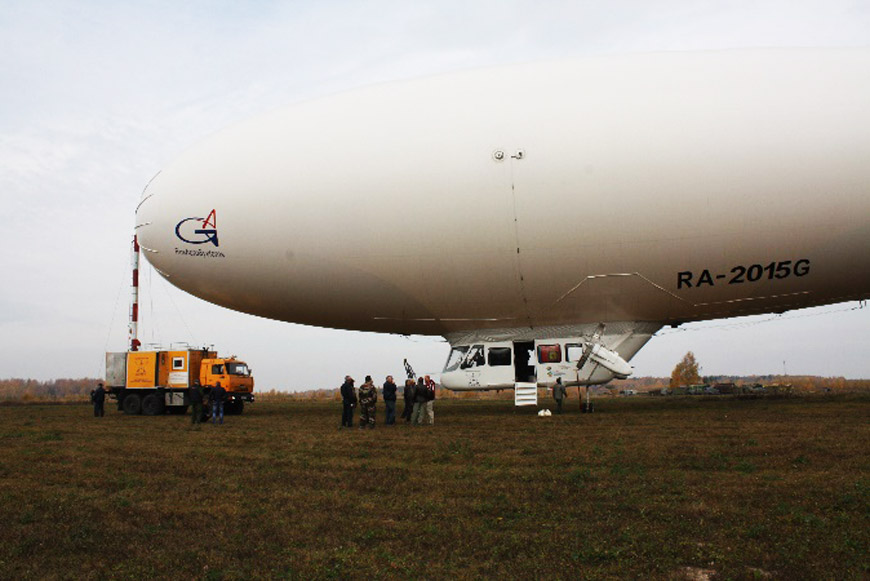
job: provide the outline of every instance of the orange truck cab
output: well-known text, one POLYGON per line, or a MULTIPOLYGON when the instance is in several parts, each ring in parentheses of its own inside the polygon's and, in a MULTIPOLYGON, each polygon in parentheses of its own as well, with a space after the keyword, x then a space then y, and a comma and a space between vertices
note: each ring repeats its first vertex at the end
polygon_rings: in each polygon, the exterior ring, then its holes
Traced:
POLYGON ((226 390, 227 396, 225 406, 227 413, 234 414, 241 414, 244 407, 244 402, 254 402, 253 394, 254 382, 250 369, 246 363, 233 357, 228 358, 208 358, 202 360, 200 368, 200 383, 207 392, 219 383, 226 390))

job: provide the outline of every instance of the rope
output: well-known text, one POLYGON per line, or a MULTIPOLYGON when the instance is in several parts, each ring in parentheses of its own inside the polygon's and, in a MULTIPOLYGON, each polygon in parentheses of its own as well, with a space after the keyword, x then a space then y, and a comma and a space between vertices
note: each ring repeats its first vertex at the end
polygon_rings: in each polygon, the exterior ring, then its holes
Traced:
POLYGON ((161 277, 160 279, 162 282, 162 287, 170 302, 178 314, 179 319, 181 320, 187 331, 188 335, 191 340, 190 345, 194 345, 198 344, 195 339, 195 337, 191 329, 187 323, 180 308, 178 308, 168 288, 168 284, 166 280, 161 277))
MULTIPOLYGON (((104 352, 108 352, 112 331, 114 326, 114 322, 117 312, 120 296, 125 284, 125 280, 129 271, 129 270, 125 265, 116 296, 116 298, 108 328, 107 336, 104 348, 104 352)), ((96 377, 102 376, 103 374, 105 363, 105 359, 102 359, 100 364, 97 367, 97 373, 96 377)))
POLYGON ((711 330, 738 330, 777 321, 791 320, 831 315, 846 312, 861 310, 866 307, 866 301, 859 301, 858 306, 845 307, 834 310, 827 310, 820 312, 797 314, 790 316, 785 316, 778 314, 756 321, 745 321, 730 323, 725 323, 718 325, 706 325, 697 327, 672 329, 672 328, 661 330, 654 335, 659 337, 682 332, 693 332, 711 330))

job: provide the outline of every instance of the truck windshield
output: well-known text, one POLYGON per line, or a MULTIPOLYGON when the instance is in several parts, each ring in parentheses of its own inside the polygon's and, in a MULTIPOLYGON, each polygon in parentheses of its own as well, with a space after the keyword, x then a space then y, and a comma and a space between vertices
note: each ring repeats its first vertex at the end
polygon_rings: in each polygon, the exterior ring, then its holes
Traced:
POLYGON ((250 376, 250 371, 248 367, 245 363, 237 362, 228 362, 227 367, 228 373, 232 375, 246 376, 250 376))

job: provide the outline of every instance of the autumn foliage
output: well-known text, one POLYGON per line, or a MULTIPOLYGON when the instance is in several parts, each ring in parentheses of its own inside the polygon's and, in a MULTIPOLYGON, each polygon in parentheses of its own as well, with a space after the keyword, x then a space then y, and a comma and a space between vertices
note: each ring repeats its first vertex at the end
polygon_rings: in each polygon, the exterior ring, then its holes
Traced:
POLYGON ((96 387, 98 380, 90 378, 70 379, 55 379, 44 381, 29 379, 14 378, 10 379, 0 379, 0 401, 38 402, 43 401, 58 401, 65 402, 88 401, 90 392, 96 387))
POLYGON ((673 388, 693 385, 701 383, 700 371, 700 367, 694 356, 693 352, 689 351, 675 367, 671 374, 670 387, 673 388))

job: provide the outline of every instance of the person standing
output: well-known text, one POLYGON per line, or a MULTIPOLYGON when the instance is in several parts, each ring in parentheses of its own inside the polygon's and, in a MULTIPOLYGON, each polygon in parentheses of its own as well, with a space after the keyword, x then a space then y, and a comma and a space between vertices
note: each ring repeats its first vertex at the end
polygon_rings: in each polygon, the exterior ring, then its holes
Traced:
POLYGON ((197 425, 201 423, 203 418, 203 391, 198 379, 194 381, 193 385, 189 388, 188 397, 191 407, 191 421, 193 425, 197 425))
POLYGON ((218 423, 223 424, 224 414, 224 405, 226 394, 226 390, 222 387, 220 382, 217 382, 210 392, 210 397, 212 409, 212 417, 213 425, 218 423))
POLYGON ((357 402, 357 399, 354 387, 354 380, 350 375, 346 375, 345 380, 340 389, 343 407, 341 428, 349 428, 353 426, 353 410, 357 402))
POLYGON ((91 392, 91 398, 94 408, 94 417, 104 417, 104 413, 105 391, 102 382, 98 382, 96 389, 91 392))
POLYGON ((375 425, 375 413, 377 397, 377 391, 373 383, 371 376, 368 374, 365 378, 365 383, 359 387, 360 421, 360 429, 364 429, 367 424, 370 429, 374 429, 375 425))
POLYGON ((553 391, 553 396, 556 402, 557 406, 556 414, 561 414, 563 401, 566 396, 566 389, 562 382, 561 377, 558 377, 554 386, 553 391))
POLYGON ((410 422, 414 403, 414 395, 415 385, 414 380, 409 378, 410 379, 406 379, 403 395, 404 401, 404 405, 402 413, 402 418, 404 418, 406 422, 410 422))
POLYGON ((384 384, 383 385, 383 397, 386 413, 385 425, 395 425, 395 415, 397 395, 397 388, 392 375, 388 375, 384 384))
POLYGON ((434 411, 435 389, 435 383, 427 374, 424 379, 424 383, 426 390, 426 401, 425 406, 426 424, 430 425, 434 425, 434 411))
POLYGON ((414 403, 412 415, 412 425, 422 425, 424 419, 427 396, 427 390, 422 377, 420 377, 414 389, 414 403))

